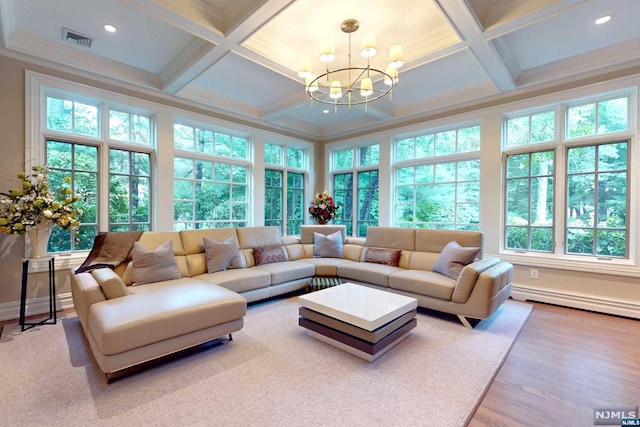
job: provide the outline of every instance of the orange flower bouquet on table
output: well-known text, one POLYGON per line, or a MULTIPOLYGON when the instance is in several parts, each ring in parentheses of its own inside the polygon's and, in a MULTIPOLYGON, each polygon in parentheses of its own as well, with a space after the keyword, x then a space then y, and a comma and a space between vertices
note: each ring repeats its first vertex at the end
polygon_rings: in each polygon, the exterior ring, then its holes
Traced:
POLYGON ((319 224, 326 224, 334 218, 336 213, 339 208, 326 190, 324 192, 316 194, 310 205, 308 210, 312 218, 319 224))

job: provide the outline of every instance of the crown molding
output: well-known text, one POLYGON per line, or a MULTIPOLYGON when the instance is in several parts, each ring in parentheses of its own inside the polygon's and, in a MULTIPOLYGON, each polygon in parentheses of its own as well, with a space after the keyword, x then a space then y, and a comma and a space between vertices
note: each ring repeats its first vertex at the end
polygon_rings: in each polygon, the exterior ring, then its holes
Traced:
POLYGON ((9 37, 8 49, 51 62, 87 71, 94 74, 131 83, 137 86, 159 90, 162 86, 160 77, 153 73, 119 63, 70 46, 64 46, 24 32, 16 31, 9 37))
POLYGON ((174 96, 198 103, 212 109, 217 109, 221 112, 232 113, 239 114, 254 119, 260 119, 260 112, 259 108, 251 104, 244 103, 235 99, 226 97, 200 88, 192 87, 186 87, 180 91, 174 96), (224 106, 223 109, 215 106, 220 105, 224 106))
POLYGON ((216 45, 199 38, 195 38, 192 42, 175 57, 171 61, 160 74, 160 78, 163 84, 162 90, 166 93, 174 94, 185 87, 224 55, 217 54, 218 58, 215 51, 216 45))
POLYGON ((624 68, 638 64, 640 60, 635 60, 629 61, 629 58, 640 58, 640 44, 636 38, 607 48, 589 52, 566 59, 522 71, 516 80, 518 87, 522 87, 535 84, 559 80, 585 74, 585 69, 587 74, 594 75, 600 74, 607 70, 623 68, 620 66, 626 64, 624 68))

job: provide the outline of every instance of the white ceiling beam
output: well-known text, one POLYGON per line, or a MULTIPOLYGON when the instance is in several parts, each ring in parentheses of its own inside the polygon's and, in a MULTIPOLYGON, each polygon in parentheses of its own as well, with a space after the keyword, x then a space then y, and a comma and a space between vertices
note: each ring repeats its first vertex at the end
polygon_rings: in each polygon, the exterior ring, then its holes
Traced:
MULTIPOLYGON (((189 49, 195 51, 196 55, 182 54, 175 58, 169 66, 162 72, 162 80, 165 84, 162 91, 169 94, 175 94, 184 88, 202 73, 233 51, 240 50, 242 42, 295 0, 270 0, 265 2, 241 22, 229 24, 233 27, 225 36, 220 35, 220 30, 177 12, 175 8, 170 9, 155 0, 125 0, 133 5, 195 35, 196 36, 210 42, 208 46, 196 40, 189 49)), ((235 12, 233 16, 238 19, 242 14, 235 12)))
POLYGON ((482 30, 473 13, 463 1, 455 1, 439 0, 438 3, 443 12, 447 17, 463 41, 468 45, 469 49, 478 62, 485 71, 487 75, 501 92, 505 92, 516 88, 515 78, 510 72, 509 67, 499 53, 490 42, 485 39, 482 30))

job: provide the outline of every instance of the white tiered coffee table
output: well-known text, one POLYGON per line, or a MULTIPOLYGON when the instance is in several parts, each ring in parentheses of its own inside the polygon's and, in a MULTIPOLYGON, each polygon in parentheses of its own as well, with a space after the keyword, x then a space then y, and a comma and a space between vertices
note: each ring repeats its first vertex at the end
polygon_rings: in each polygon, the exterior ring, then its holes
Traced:
POLYGON ((345 283, 334 287, 299 296, 299 325, 305 328, 310 335, 320 340, 366 360, 372 362, 402 341, 417 324, 416 317, 417 299, 350 283, 345 283))

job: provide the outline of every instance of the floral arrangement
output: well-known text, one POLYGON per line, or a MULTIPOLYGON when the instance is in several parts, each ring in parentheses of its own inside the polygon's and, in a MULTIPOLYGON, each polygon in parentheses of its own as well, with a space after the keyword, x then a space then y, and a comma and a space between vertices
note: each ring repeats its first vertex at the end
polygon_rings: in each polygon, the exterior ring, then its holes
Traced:
MULTIPOLYGON (((56 226, 66 229, 77 227, 80 223, 79 219, 82 214, 82 210, 72 205, 82 197, 78 194, 73 195, 70 187, 63 187, 56 189, 51 189, 48 179, 48 166, 34 166, 30 177, 24 171, 16 175, 21 182, 21 187, 12 190, 8 193, 0 193, 0 233, 9 234, 24 234, 31 228, 42 222, 49 220, 56 226)), ((64 182, 70 184, 70 177, 65 177, 64 182)))
POLYGON ((330 221, 335 217, 336 211, 340 208, 335 203, 333 199, 326 190, 321 193, 316 193, 314 198, 311 203, 308 210, 313 219, 320 224, 325 224, 330 221))

